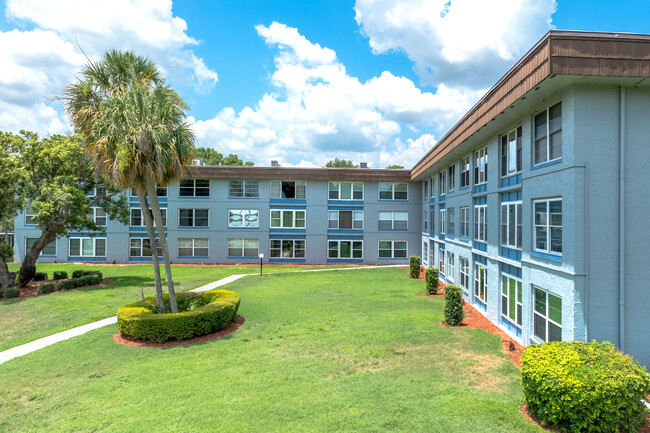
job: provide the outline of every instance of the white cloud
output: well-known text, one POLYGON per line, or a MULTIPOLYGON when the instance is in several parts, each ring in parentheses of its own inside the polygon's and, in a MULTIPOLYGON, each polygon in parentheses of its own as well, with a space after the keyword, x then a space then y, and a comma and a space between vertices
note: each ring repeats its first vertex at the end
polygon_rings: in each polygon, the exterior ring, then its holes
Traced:
POLYGON ((407 139, 406 135, 417 135, 421 128, 432 129, 440 125, 448 126, 478 98, 478 92, 461 92, 442 85, 436 93, 423 92, 408 78, 395 76, 387 71, 365 82, 349 75, 333 50, 309 41, 295 29, 279 23, 273 23, 269 26, 256 26, 258 33, 275 52, 275 69, 271 75, 272 93, 265 94, 255 107, 247 107, 237 113, 231 108, 224 108, 212 120, 193 120, 200 146, 214 147, 224 153, 236 152, 243 158, 266 165, 275 158, 285 165, 308 160, 319 166, 336 157, 367 162, 376 167, 394 164, 409 166, 423 155, 432 145, 432 137, 428 135, 415 139, 407 139))
POLYGON ((418 72, 424 82, 436 84, 443 83, 454 86, 477 89, 491 85, 546 32, 551 28, 551 17, 556 7, 555 0, 391 0, 357 0, 355 7, 357 21, 375 53, 385 53, 392 50, 404 52, 415 64, 418 72))

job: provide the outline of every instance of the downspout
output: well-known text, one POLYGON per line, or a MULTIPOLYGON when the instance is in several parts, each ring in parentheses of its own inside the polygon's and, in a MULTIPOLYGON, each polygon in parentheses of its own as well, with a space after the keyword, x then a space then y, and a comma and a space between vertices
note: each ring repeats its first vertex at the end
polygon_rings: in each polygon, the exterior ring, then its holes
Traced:
POLYGON ((626 233, 625 226, 625 183, 626 179, 625 174, 626 165, 625 150, 626 139, 625 132, 625 118, 626 96, 625 87, 619 85, 619 234, 619 331, 619 349, 624 352, 625 348, 625 265, 626 240, 625 237, 626 233))
POLYGON ((589 256, 590 252, 589 245, 590 228, 589 221, 589 172, 587 163, 585 163, 585 262, 585 316, 584 320, 585 324, 585 341, 589 342, 589 336, 588 332, 589 328, 589 301, 590 297, 589 288, 590 273, 589 262, 589 256))

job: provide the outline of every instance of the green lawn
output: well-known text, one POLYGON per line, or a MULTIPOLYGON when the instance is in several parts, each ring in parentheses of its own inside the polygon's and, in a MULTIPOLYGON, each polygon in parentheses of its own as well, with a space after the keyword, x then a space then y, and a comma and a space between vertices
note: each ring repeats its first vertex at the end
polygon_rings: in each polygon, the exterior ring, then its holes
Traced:
MULTIPOLYGON (((114 315, 120 306, 141 299, 140 289, 144 289, 145 296, 154 295, 153 276, 153 265, 105 266, 86 266, 70 264, 38 264, 38 270, 52 276, 54 270, 66 270, 70 276, 73 270, 80 269, 101 270, 105 278, 114 279, 115 283, 108 286, 82 290, 73 290, 27 299, 3 300, 0 305, 0 351, 49 335, 114 315)), ((254 273, 259 272, 259 266, 202 267, 174 266, 172 271, 178 292, 186 291, 233 274, 254 273)), ((294 272, 306 268, 291 266, 265 266, 264 273, 294 272)), ((18 271, 19 264, 10 264, 10 271, 18 271)), ((164 272, 161 267, 165 292, 164 272)), ((309 269, 324 268, 322 266, 309 269)))
POLYGON ((238 432, 536 432, 541 431, 520 415, 521 391, 518 371, 500 351, 500 338, 479 330, 453 329, 433 325, 442 320, 443 299, 414 296, 424 290, 424 282, 406 279, 406 269, 380 268, 368 270, 276 275, 243 278, 227 286, 242 296, 240 312, 247 320, 241 329, 224 339, 196 345, 162 349, 129 347, 116 344, 111 337, 117 326, 102 328, 0 365, 0 431, 57 432, 197 432, 201 431, 238 432))

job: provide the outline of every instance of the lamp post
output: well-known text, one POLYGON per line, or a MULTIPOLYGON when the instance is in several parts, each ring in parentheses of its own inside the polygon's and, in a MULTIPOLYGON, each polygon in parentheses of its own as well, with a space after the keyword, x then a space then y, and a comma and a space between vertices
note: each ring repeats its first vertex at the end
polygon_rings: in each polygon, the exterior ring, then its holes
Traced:
POLYGON ((260 262, 260 276, 262 276, 263 262, 264 254, 262 253, 259 254, 260 262))

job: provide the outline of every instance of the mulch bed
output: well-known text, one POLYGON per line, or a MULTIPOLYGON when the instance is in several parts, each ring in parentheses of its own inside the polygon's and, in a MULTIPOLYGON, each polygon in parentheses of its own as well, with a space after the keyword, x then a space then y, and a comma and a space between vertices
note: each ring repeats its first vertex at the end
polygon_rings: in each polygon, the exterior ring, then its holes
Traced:
POLYGON ((113 336, 114 341, 117 343, 129 346, 138 347, 154 347, 158 348, 165 347, 172 347, 202 343, 215 340, 220 339, 229 335, 241 328, 245 320, 242 316, 237 315, 234 321, 233 321, 224 328, 216 332, 200 336, 185 340, 177 341, 170 341, 162 343, 157 343, 140 340, 132 339, 128 337, 122 336, 120 332, 115 333, 113 336))
POLYGON ((41 294, 37 294, 37 288, 39 284, 48 283, 56 283, 59 281, 65 281, 63 280, 46 279, 48 280, 39 281, 37 282, 31 281, 26 287, 20 288, 20 295, 17 297, 5 299, 0 299, 0 301, 8 301, 28 298, 40 296, 45 296, 60 293, 66 292, 72 290, 82 290, 89 289, 106 286, 114 283, 114 280, 108 279, 104 279, 101 284, 90 286, 86 286, 77 288, 73 288, 69 290, 63 291, 55 291, 51 293, 41 294))

